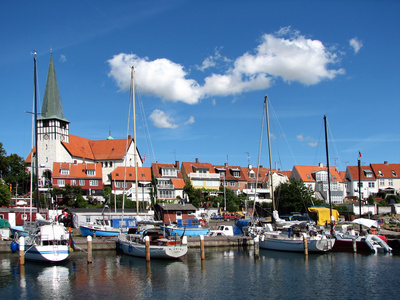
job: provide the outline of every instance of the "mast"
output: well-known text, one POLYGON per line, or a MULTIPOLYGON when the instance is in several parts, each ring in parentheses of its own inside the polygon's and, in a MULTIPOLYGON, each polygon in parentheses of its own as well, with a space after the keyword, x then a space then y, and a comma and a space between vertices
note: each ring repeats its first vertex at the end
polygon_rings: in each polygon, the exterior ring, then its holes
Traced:
POLYGON ((134 156, 135 176, 135 188, 136 204, 137 216, 139 213, 139 207, 138 188, 138 180, 137 159, 137 145, 136 140, 137 142, 136 135, 136 117, 135 98, 134 77, 134 69, 133 65, 131 69, 132 91, 132 100, 133 110, 134 140, 134 156))
POLYGON ((38 155, 38 141, 37 110, 37 61, 36 57, 37 53, 35 51, 34 54, 34 116, 35 136, 35 165, 36 185, 36 206, 39 212, 40 207, 39 188, 39 176, 38 155))
POLYGON ((265 97, 265 102, 264 100, 266 111, 267 130, 268 142, 269 160, 270 165, 270 169, 269 173, 271 186, 271 194, 273 206, 273 211, 275 211, 276 210, 275 203, 274 191, 272 171, 272 165, 271 146, 270 137, 269 118, 269 113, 268 109, 267 94, 265 97))
POLYGON ((330 175, 329 156, 328 143, 327 124, 327 119, 326 115, 324 115, 324 119, 325 135, 326 156, 327 161, 327 165, 328 183, 328 197, 330 208, 330 222, 331 230, 333 230, 332 217, 332 209, 331 194, 330 175))

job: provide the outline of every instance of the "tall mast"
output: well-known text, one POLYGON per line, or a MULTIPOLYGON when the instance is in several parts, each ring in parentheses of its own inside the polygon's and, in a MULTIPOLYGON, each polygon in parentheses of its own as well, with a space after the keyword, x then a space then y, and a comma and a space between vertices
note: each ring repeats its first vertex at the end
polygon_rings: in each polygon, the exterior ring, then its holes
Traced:
POLYGON ((35 136, 35 164, 36 184, 36 206, 39 212, 40 207, 39 188, 39 175, 38 156, 38 138, 37 117, 37 87, 37 61, 36 57, 37 53, 35 51, 34 53, 34 116, 35 136))
POLYGON ((329 156, 328 143, 327 124, 327 119, 326 115, 324 115, 324 119, 325 135, 326 156, 327 162, 327 166, 328 184, 328 197, 330 208, 330 222, 331 230, 333 229, 332 218, 332 209, 331 194, 330 173, 329 156))
POLYGON ((276 209, 275 205, 274 188, 273 184, 272 167, 272 163, 271 146, 270 137, 269 118, 269 114, 268 107, 267 96, 265 96, 265 102, 264 100, 266 111, 267 130, 268 142, 269 160, 270 166, 270 170, 269 174, 271 187, 271 194, 273 206, 273 211, 277 210, 276 209))
POLYGON ((137 142, 136 135, 136 119, 135 98, 134 73, 134 69, 133 65, 131 70, 132 88, 132 97, 133 113, 134 133, 134 156, 135 176, 135 188, 136 204, 137 216, 139 213, 139 207, 138 188, 138 184, 137 155, 137 145, 136 140, 137 142))

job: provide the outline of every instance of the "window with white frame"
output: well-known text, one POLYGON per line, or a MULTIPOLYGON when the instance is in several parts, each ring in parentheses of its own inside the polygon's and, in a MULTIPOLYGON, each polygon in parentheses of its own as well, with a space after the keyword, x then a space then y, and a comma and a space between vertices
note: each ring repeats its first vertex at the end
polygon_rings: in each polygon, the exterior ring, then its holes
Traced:
POLYGON ((383 186, 385 185, 385 180, 384 179, 380 179, 380 185, 383 186))
POLYGON ((61 179, 58 179, 58 183, 57 181, 59 187, 64 187, 65 185, 65 180, 61 179))
POLYGON ((369 182, 368 185, 369 188, 375 188, 375 182, 369 182))
POLYGON ((235 187, 236 185, 234 181, 231 181, 230 184, 231 187, 235 187))
POLYGON ((393 179, 389 179, 388 182, 388 184, 389 186, 393 186, 393 179))
POLYGON ((87 170, 87 175, 90 176, 95 176, 95 170, 87 170))
POLYGON ((69 175, 70 174, 70 170, 68 169, 61 169, 60 171, 61 175, 69 175))
POLYGON ((119 182, 115 182, 114 184, 116 188, 120 188, 121 187, 121 183, 119 182))
POLYGON ((76 180, 71 180, 70 186, 71 185, 72 186, 76 186, 76 180))
POLYGON ((79 186, 85 186, 85 180, 79 180, 79 186))
POLYGON ((98 186, 98 180, 90 180, 89 183, 90 186, 98 186))

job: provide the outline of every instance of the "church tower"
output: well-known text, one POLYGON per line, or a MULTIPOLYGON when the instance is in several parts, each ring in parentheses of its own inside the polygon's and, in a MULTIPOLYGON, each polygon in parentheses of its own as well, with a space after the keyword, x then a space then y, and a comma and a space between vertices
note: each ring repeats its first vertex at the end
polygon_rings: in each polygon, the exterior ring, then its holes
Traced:
POLYGON ((38 132, 38 138, 39 166, 41 172, 48 181, 51 177, 53 162, 61 161, 60 162, 66 161, 65 152, 62 142, 69 142, 69 122, 65 117, 57 81, 54 65, 52 53, 51 54, 47 78, 41 113, 37 120, 38 132))

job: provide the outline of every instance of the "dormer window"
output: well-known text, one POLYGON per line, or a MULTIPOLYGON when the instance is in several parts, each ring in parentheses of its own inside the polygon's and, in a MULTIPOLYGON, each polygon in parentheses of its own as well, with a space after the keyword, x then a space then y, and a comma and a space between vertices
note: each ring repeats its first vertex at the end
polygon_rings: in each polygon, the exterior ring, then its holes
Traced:
POLYGON ((70 174, 70 170, 68 169, 61 169, 60 171, 61 175, 69 175, 70 174))
POLYGON ((393 169, 392 171, 392 175, 395 177, 397 177, 397 175, 395 171, 393 169))
POLYGON ((365 176, 370 178, 371 176, 372 178, 372 171, 370 170, 364 170, 364 172, 365 176))
POLYGON ((308 179, 311 179, 311 176, 308 174, 306 175, 308 179))
POLYGON ((95 176, 95 170, 87 170, 87 175, 90 176, 95 176))
POLYGON ((177 176, 177 170, 174 168, 162 168, 161 171, 162 176, 175 177, 177 176))
POLYGON ((233 177, 240 177, 240 172, 238 171, 233 171, 232 173, 233 177))
POLYGON ((383 174, 381 170, 378 170, 378 176, 384 177, 383 176, 383 174))

